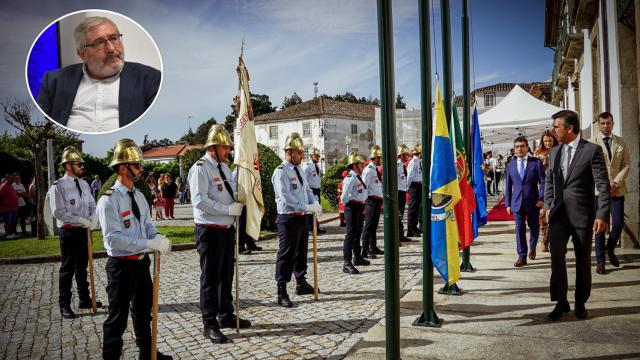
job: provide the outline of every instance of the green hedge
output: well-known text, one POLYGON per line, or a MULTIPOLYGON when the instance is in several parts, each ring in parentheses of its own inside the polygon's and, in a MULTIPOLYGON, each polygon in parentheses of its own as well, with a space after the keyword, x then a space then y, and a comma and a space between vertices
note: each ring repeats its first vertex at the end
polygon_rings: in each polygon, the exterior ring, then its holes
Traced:
MULTIPOLYGON (((134 183, 134 187, 139 190, 142 191, 149 205, 150 209, 152 208, 153 199, 150 188, 144 178, 140 178, 139 180, 134 183)), ((104 192, 114 186, 118 176, 114 173, 104 182, 103 181, 103 186, 99 193, 98 198, 102 196, 104 192)))
POLYGON ((347 160, 345 157, 342 161, 328 168, 321 180, 321 195, 325 197, 333 209, 338 209, 338 201, 337 197, 338 191, 337 187, 339 183, 342 179, 342 172, 347 169, 347 160))
POLYGON ((277 228, 276 222, 277 210, 275 200, 275 195, 271 178, 275 170, 282 162, 278 155, 265 145, 258 143, 258 148, 260 164, 260 174, 263 192, 263 197, 265 208, 265 213, 262 220, 261 228, 264 230, 272 230, 277 228))

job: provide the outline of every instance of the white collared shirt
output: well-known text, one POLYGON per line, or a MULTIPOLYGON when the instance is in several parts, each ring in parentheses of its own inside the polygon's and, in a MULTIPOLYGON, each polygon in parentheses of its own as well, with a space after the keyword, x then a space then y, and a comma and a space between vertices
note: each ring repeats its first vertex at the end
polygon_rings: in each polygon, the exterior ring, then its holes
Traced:
POLYGON ((86 71, 86 64, 83 68, 83 75, 78 88, 68 120, 67 127, 78 131, 89 132, 103 132, 119 129, 119 105, 118 107, 120 74, 122 70, 113 76, 103 80, 97 80, 90 77, 86 71))
MULTIPOLYGON (((580 140, 581 139, 579 133, 578 135, 573 141, 568 144, 564 144, 561 150, 562 151, 561 158, 561 167, 563 167, 566 162, 567 150, 567 146, 571 146, 571 157, 569 160, 569 168, 571 164, 571 163, 575 157, 575 153, 580 140)), ((566 172, 564 175, 567 176, 566 172)), ((568 168, 566 170, 568 173, 568 168)))
POLYGON ((89 184, 80 178, 78 183, 82 191, 82 194, 78 189, 75 182, 75 178, 65 174, 63 177, 53 183, 49 191, 51 212, 56 220, 57 227, 62 227, 65 225, 82 226, 77 219, 81 217, 88 220, 96 211, 96 204, 91 192, 89 184))

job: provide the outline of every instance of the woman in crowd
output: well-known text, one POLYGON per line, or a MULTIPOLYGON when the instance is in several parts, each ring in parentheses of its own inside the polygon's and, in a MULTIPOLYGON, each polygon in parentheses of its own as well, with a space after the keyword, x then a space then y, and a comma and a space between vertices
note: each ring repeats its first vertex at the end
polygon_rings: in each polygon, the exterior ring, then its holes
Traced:
MULTIPOLYGON (((542 133, 538 148, 534 151, 534 156, 538 157, 542 162, 546 173, 549 165, 549 154, 552 147, 553 147, 559 144, 556 138, 550 130, 546 130, 542 133)), ((541 245, 543 252, 549 252, 548 228, 548 224, 546 221, 546 217, 543 209, 541 209, 539 222, 540 224, 540 229, 539 242, 541 245)))
POLYGON ((164 177, 164 183, 161 188, 162 196, 164 204, 165 218, 169 219, 175 219, 174 214, 174 209, 175 199, 177 192, 177 185, 173 181, 172 174, 166 173, 164 177))

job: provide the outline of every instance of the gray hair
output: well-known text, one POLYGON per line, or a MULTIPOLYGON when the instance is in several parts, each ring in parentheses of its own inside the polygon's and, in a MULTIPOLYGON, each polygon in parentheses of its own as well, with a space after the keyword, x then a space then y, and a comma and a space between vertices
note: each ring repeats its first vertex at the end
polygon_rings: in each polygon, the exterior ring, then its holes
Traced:
POLYGON ((118 27, 113 21, 108 18, 99 16, 93 16, 87 18, 77 26, 74 31, 74 35, 75 43, 77 50, 82 51, 85 49, 86 36, 88 31, 92 28, 99 25, 106 23, 110 23, 116 30, 119 33, 118 27))

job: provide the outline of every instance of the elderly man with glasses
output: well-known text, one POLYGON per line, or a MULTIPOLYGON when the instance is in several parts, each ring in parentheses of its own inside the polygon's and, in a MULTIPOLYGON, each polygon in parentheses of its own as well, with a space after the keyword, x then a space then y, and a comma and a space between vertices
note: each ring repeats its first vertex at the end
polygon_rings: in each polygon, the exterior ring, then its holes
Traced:
POLYGON ((86 132, 103 132, 115 130, 132 122, 142 115, 152 103, 158 91, 162 74, 156 69, 142 64, 124 61, 124 48, 121 34, 113 21, 105 17, 88 17, 75 28, 74 35, 77 54, 84 62, 67 66, 44 75, 37 101, 41 109, 53 120, 62 125, 77 131, 86 132))

